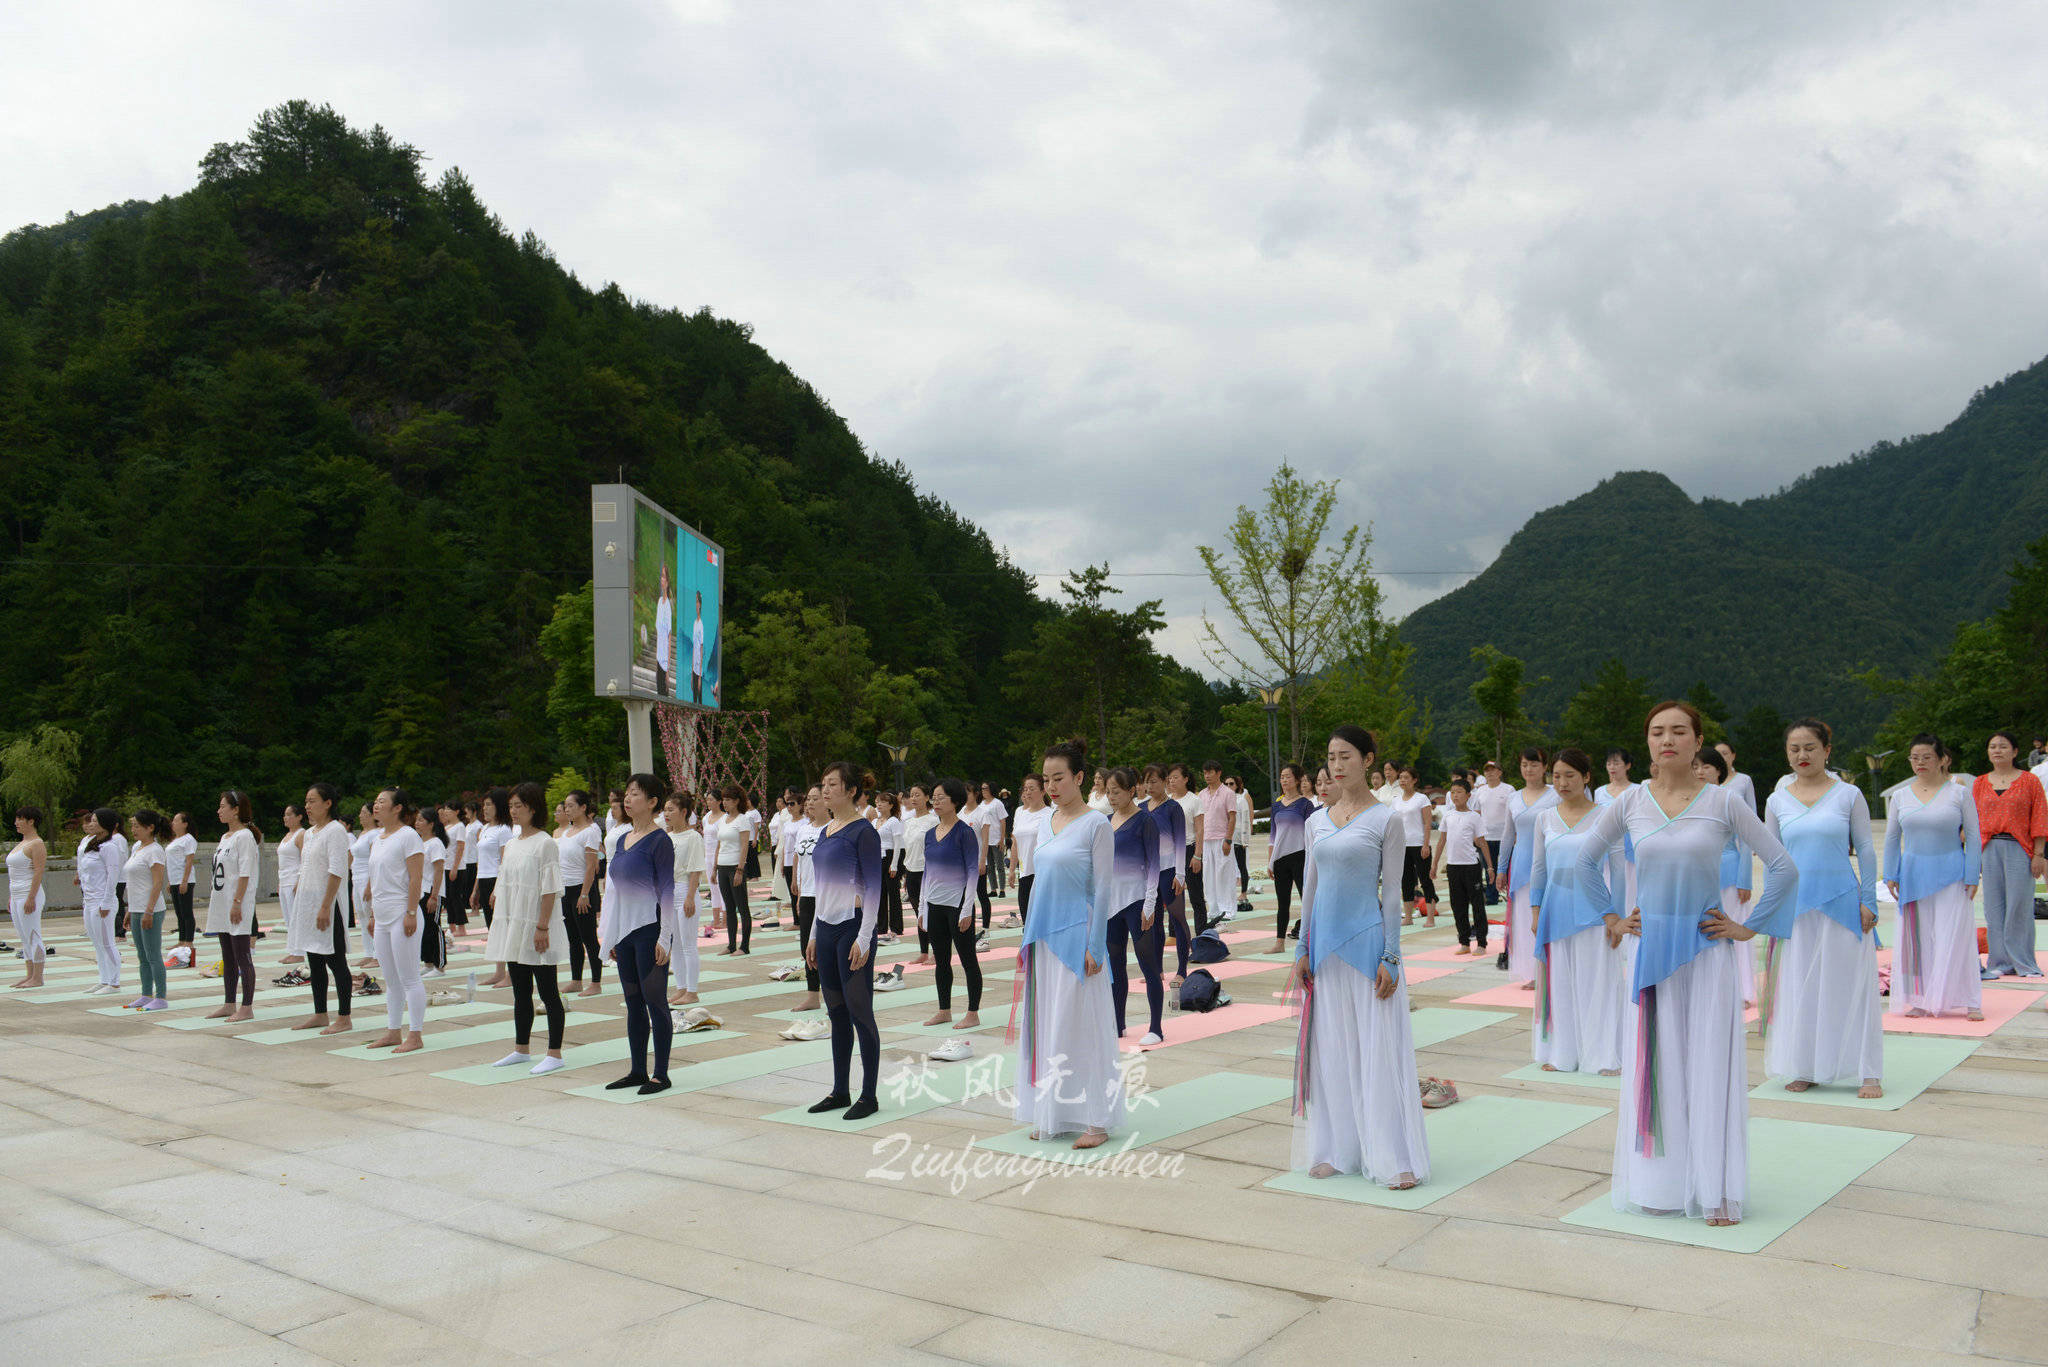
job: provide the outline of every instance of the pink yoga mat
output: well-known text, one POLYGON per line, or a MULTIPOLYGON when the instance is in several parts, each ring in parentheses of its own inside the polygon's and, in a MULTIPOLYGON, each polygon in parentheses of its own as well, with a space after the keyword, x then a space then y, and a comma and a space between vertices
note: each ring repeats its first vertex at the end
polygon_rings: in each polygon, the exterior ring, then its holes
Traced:
POLYGON ((1276 971, 1283 974, 1291 968, 1289 963, 1234 959, 1212 964, 1190 964, 1190 972, 1197 968, 1205 969, 1218 980, 1222 981, 1266 971, 1276 971))
POLYGON ((1498 1007, 1513 1007, 1533 1010, 1536 993, 1517 984, 1509 984, 1491 988, 1453 999, 1454 1004, 1465 1004, 1498 1007))
POLYGON ((1128 1030, 1121 1044, 1124 1052, 1150 1051, 1290 1018, 1294 1014, 1291 1007, 1236 1002, 1205 1013, 1180 1013, 1168 1016, 1164 1022, 1166 1039, 1160 1044, 1142 1047, 1134 1042, 1144 1034, 1142 1026, 1128 1030))
POLYGON ((1455 944, 1424 951, 1410 953, 1405 956, 1409 961, 1422 961, 1452 963, 1462 967, 1496 957, 1497 950, 1490 947, 1483 954, 1475 951, 1460 955, 1455 944))
MULTIPOLYGON (((2048 989, 2048 980, 2038 977, 2031 978, 2007 974, 1995 979, 1985 981, 1983 986, 2002 988, 2020 988, 2024 990, 2038 990, 2048 989)), ((1877 961, 1882 966, 1889 966, 1892 962, 1892 949, 1887 947, 1877 950, 1877 961)))
POLYGON ((1984 1021, 1972 1022, 1961 1016, 1911 1018, 1887 1012, 1882 1019, 1883 1030, 1889 1032, 1984 1038, 2011 1021, 2035 1003, 2040 993, 2004 992, 1983 994, 1984 1021))

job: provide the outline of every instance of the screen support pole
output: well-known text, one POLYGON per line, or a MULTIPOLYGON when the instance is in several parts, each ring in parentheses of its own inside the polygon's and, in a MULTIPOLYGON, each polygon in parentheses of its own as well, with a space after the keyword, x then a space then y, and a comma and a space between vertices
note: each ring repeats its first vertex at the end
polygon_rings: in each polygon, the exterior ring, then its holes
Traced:
POLYGON ((627 715, 629 750, 629 768, 632 773, 653 773, 652 712, 652 701, 628 699, 622 701, 627 715))

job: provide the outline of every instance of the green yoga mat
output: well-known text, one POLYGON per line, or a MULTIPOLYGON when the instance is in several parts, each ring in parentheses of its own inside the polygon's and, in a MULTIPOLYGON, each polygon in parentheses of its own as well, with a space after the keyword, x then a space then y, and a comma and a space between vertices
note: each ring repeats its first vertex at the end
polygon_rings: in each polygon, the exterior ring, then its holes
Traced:
MULTIPOLYGON (((951 1025, 926 1026, 919 1020, 904 1024, 881 1026, 881 1033, 886 1036, 909 1037, 924 1037, 935 1041, 953 1035, 969 1035, 993 1029, 1004 1029, 1008 1026, 1007 1012, 1003 1012, 999 1019, 996 1012, 984 1010, 982 1023, 976 1026, 957 1030, 951 1025)), ((956 1010, 955 1021, 963 1013, 956 1010)))
POLYGON ((1424 1113, 1431 1172, 1427 1180, 1402 1192, 1389 1189, 1360 1174, 1342 1174, 1318 1180, 1304 1172, 1289 1172, 1264 1183, 1267 1188, 1409 1210, 1421 1209, 1518 1160, 1593 1121, 1612 1114, 1607 1108, 1566 1103, 1475 1095, 1449 1107, 1424 1113))
MULTIPOLYGON (((1410 1019, 1413 1047, 1419 1050, 1471 1033, 1490 1025, 1517 1018, 1515 1013, 1456 1008, 1422 1007, 1411 1010, 1410 1019)), ((1296 1054, 1295 1045, 1290 1045, 1274 1051, 1275 1055, 1292 1058, 1296 1054)))
MULTIPOLYGON (((429 1029, 423 1033, 423 1048, 412 1052, 436 1052, 449 1049, 495 1042, 510 1046, 510 1024, 508 1020, 449 1031, 429 1029)), ((375 1049, 362 1044, 328 1051, 335 1056, 354 1059, 379 1060, 393 1057, 390 1048, 375 1049)), ((570 1010, 564 1019, 567 1027, 604 1022, 617 1022, 615 1017, 570 1010)))
POLYGON ((671 1079, 673 1086, 667 1091, 643 1097, 631 1088, 608 1092, 603 1085, 570 1089, 569 1094, 620 1104, 635 1104, 763 1076, 794 1067, 803 1066, 830 1059, 830 1040, 791 1043, 700 1062, 672 1058, 671 1079))
POLYGON ((1111 1133, 1108 1143, 1086 1150, 1072 1149, 1073 1134, 1031 1141, 1028 1128, 974 1141, 975 1148, 1079 1165, 1088 1165, 1124 1149, 1147 1146, 1287 1098, 1292 1092, 1291 1078, 1220 1072, 1145 1093, 1131 1103, 1127 1121, 1111 1133))
POLYGON ((1755 1099, 1877 1110, 1898 1110, 1975 1052, 1981 1040, 1889 1033, 1884 1038, 1884 1096, 1866 1101, 1855 1096, 1859 1083, 1817 1085, 1799 1094, 1785 1090, 1782 1081, 1768 1081, 1748 1093, 1755 1099))
MULTIPOLYGON (((383 1003, 385 999, 382 995, 367 999, 356 997, 351 1001, 351 1018, 355 1025, 352 1035, 382 1032, 387 1018, 383 1003), (363 1009, 370 1003, 374 1003, 374 1010, 363 1009)), ((478 1001, 429 1007, 429 1023, 492 1014, 502 1015, 510 1011, 509 1003, 478 1001)), ((271 1046, 310 1039, 334 1039, 330 1036, 322 1036, 318 1030, 300 1031, 286 1027, 234 1036, 239 1041, 271 1046)), ((311 1014, 310 1006, 301 1006, 301 1013, 311 1014)))
POLYGON ((1558 1084, 1619 1093, 1621 1077, 1603 1077, 1598 1074, 1560 1071, 1547 1073, 1538 1064, 1530 1063, 1505 1074, 1504 1078, 1558 1084))
POLYGON ((1007 1090, 1013 1067, 1013 1055, 998 1051, 955 1063, 935 1063, 924 1058, 882 1067, 877 1093, 881 1109, 866 1119, 848 1122, 840 1109, 814 1115, 801 1106, 769 1114, 764 1119, 780 1123, 845 1132, 857 1132, 900 1121, 926 1111, 1007 1090))
MULTIPOLYGON (((304 989, 277 989, 293 993, 291 999, 285 1003, 265 1004, 260 996, 252 1012, 251 1020, 264 1021, 303 1016, 311 1013, 310 999, 300 994, 304 989)), ((154 1013, 136 1013, 158 1025, 177 1030, 198 1030, 224 1027, 230 1024, 227 1020, 187 1014, 179 1015, 167 1011, 154 1013)), ((374 1002, 381 1013, 383 997, 367 999, 374 1002)), ((236 1026, 249 1022, 234 1022, 236 1026)))
POLYGON ((700 993, 698 1004, 707 1006, 758 999, 763 997, 793 995, 801 997, 805 990, 803 981, 799 979, 795 983, 779 982, 760 983, 737 987, 720 989, 706 993, 700 993))
MULTIPOLYGON (((544 1056, 544 1036, 529 1045, 534 1059, 528 1064, 499 1067, 489 1063, 435 1072, 434 1076, 474 1085, 495 1085, 519 1081, 539 1081, 529 1070, 544 1056)), ((623 1065, 630 1055, 630 1042, 624 1036, 588 1044, 566 1045, 562 1051, 562 1066, 555 1073, 608 1064, 623 1065)), ((726 1031, 699 1031, 675 1035, 671 1051, 685 1047, 726 1039, 742 1038, 741 1033, 726 1031)))
POLYGON ((1748 1192, 1740 1224, 1712 1228, 1697 1218, 1645 1216, 1614 1211, 1608 1191, 1562 1218, 1568 1224, 1742 1253, 1756 1253, 1910 1140, 1911 1135, 1845 1126, 1752 1117, 1749 1123, 1748 1192))

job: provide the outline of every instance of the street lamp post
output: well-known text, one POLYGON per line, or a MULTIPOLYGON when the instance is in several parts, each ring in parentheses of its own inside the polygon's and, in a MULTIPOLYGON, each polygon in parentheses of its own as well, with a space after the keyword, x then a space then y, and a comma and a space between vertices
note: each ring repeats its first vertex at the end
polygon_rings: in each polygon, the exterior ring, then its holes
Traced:
POLYGON ((1895 751, 1887 750, 1882 752, 1866 753, 1866 761, 1869 771, 1871 791, 1869 799, 1874 810, 1878 802, 1880 790, 1880 780, 1879 776, 1882 762, 1895 751))
POLYGON ((1285 684, 1271 687, 1258 687, 1257 691, 1264 706, 1268 724, 1268 743, 1269 757, 1268 770, 1270 791, 1277 795, 1279 762, 1277 739, 1277 712, 1285 693, 1285 684))
POLYGON ((897 745, 884 741, 878 742, 889 754, 894 765, 895 781, 894 792, 899 794, 904 790, 905 772, 905 763, 910 746, 907 744, 897 745))

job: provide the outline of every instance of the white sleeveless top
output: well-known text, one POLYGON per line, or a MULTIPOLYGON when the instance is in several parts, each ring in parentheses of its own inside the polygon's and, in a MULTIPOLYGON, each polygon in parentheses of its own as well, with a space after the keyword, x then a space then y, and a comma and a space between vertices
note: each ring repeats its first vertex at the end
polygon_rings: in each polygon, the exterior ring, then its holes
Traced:
POLYGON ((46 889, 37 889, 36 907, 27 907, 26 902, 33 877, 32 859, 19 844, 6 855, 9 886, 9 909, 22 914, 30 914, 41 911, 46 903, 46 889))

